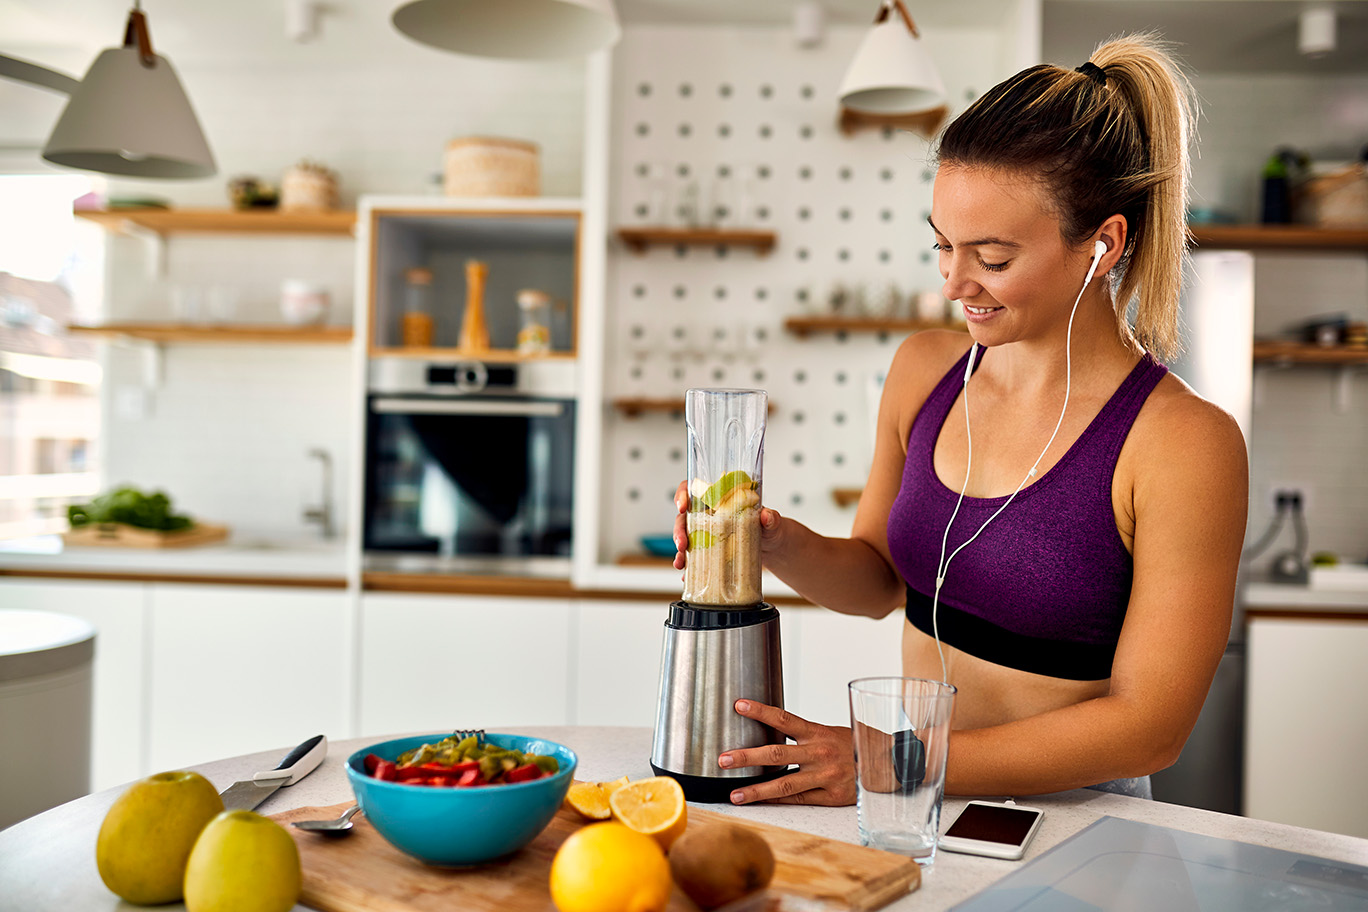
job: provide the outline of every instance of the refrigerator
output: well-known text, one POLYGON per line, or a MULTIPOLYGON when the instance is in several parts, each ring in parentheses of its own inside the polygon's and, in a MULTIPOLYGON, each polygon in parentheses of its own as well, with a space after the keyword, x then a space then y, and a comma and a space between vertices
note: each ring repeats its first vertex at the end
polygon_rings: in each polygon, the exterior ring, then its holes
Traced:
MULTIPOLYGON (((1253 391, 1252 347, 1254 308, 1254 255, 1247 251, 1200 251, 1194 252, 1187 267, 1180 306, 1185 351, 1168 367, 1203 396, 1234 415, 1250 447, 1253 391)), ((1245 680, 1245 630, 1242 592, 1245 573, 1242 567, 1237 590, 1229 640, 1199 718, 1176 765, 1151 777, 1155 800, 1241 815, 1243 763, 1245 680)))

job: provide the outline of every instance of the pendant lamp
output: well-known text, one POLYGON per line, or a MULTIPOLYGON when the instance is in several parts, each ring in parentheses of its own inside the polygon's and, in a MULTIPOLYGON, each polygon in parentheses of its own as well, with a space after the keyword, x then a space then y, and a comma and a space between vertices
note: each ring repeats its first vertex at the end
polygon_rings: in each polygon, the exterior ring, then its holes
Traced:
POLYGON ((902 0, 883 0, 873 27, 863 40, 846 73, 840 89, 840 101, 843 106, 856 111, 884 115, 913 114, 935 108, 944 102, 945 90, 939 75, 919 38, 919 33, 902 0))
POLYGON ((58 120, 41 155, 46 161, 71 167, 133 177, 189 179, 215 175, 217 168, 195 113, 168 59, 153 52, 147 22, 138 5, 129 14, 123 46, 104 50, 91 65, 58 120))
POLYGON ((515 59, 535 59, 577 57, 611 46, 622 35, 613 0, 413 0, 397 8, 392 16, 393 25, 402 33, 416 41, 444 50, 476 56, 515 59))

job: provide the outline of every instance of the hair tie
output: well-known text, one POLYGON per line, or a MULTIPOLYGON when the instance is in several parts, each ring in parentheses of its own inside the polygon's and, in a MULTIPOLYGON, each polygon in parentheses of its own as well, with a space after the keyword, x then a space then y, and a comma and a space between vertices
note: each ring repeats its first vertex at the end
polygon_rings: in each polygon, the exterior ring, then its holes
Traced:
POLYGON ((1093 79, 1098 85, 1105 86, 1107 80, 1107 76, 1104 70, 1092 62, 1089 61, 1076 68, 1076 72, 1082 73, 1093 79))

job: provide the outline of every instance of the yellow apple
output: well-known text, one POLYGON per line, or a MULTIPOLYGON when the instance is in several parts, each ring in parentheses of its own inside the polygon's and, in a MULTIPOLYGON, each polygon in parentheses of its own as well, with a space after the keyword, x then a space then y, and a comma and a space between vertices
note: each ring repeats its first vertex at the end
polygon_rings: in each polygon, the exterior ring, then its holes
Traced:
POLYGON ((297 847, 290 834, 273 821, 251 811, 234 810, 221 812, 206 826, 194 846, 185 872, 184 895, 187 912, 287 912, 297 901, 301 887, 301 869, 297 847))
POLYGON ((225 808, 214 786, 199 773, 178 771, 157 774, 134 783, 110 806, 97 837, 96 856, 98 872, 108 888, 128 902, 145 905, 167 903, 181 899, 185 869, 192 848, 204 826, 225 808))

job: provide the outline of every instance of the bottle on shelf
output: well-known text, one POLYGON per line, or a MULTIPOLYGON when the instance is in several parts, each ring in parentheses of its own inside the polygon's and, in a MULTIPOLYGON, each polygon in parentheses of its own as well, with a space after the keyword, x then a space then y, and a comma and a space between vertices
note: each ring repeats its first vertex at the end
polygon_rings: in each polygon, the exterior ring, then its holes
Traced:
POLYGON ((433 343, 433 318, 431 312, 431 293, 432 271, 422 267, 414 267, 405 270, 405 307, 401 323, 402 344, 407 347, 430 347, 433 343))
POLYGON ((551 349, 550 312, 551 299, 547 293, 534 289, 523 289, 517 293, 517 302, 521 316, 521 323, 517 338, 517 349, 520 354, 533 355, 548 353, 551 349))

